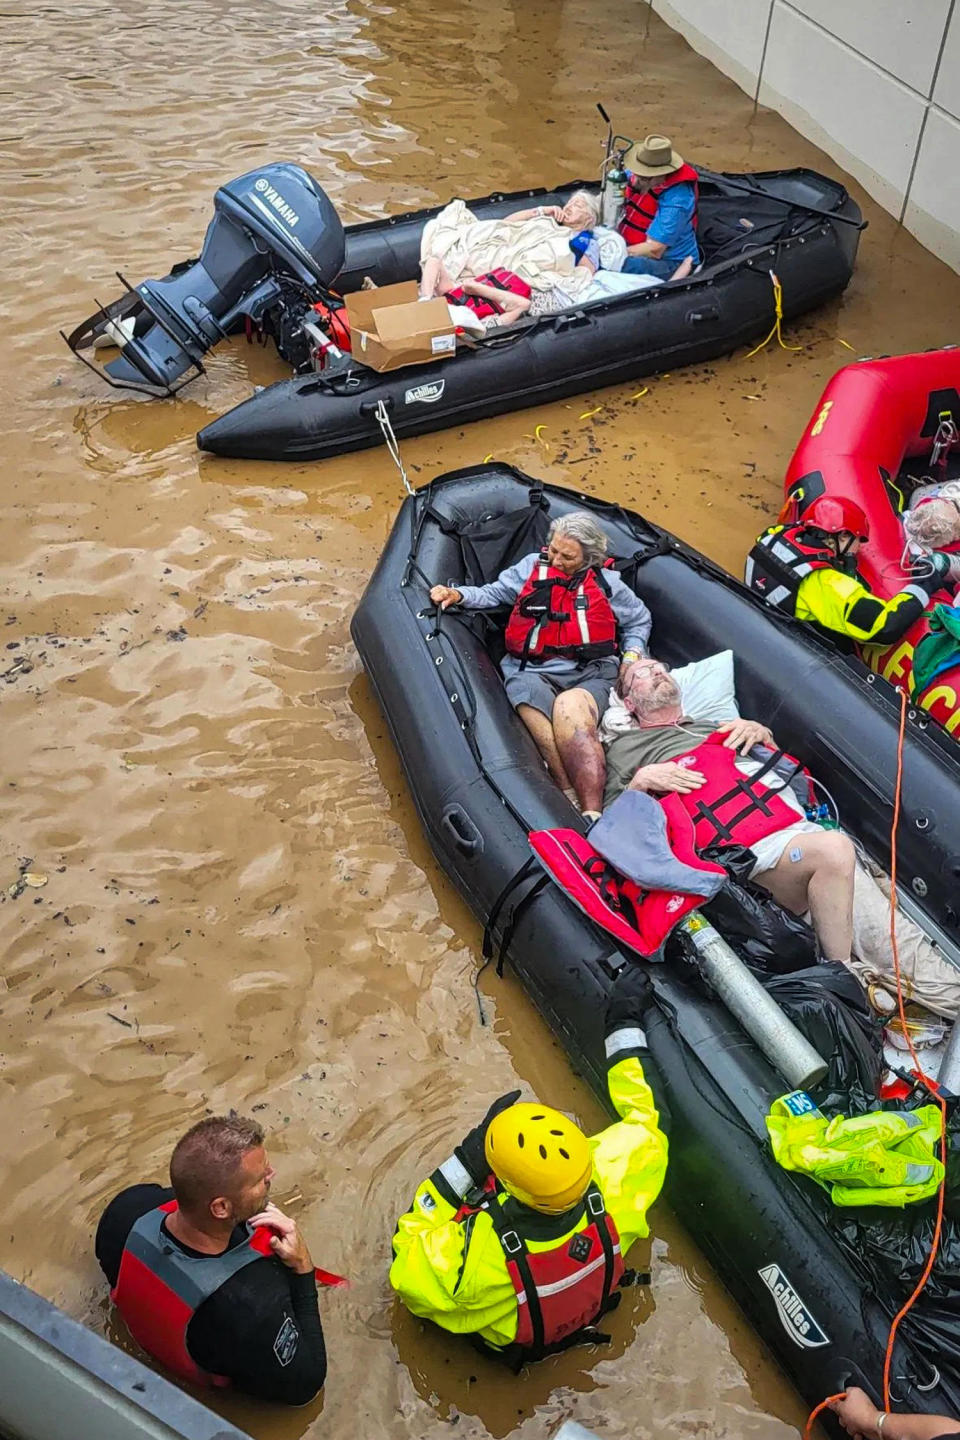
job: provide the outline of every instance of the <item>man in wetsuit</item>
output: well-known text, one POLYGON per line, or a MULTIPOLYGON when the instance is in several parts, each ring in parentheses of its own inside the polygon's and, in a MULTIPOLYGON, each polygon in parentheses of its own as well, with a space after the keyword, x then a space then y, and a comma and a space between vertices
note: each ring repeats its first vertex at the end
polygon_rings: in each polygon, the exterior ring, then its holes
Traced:
POLYGON ((857 574, 856 557, 861 544, 869 538, 869 522, 860 505, 847 499, 823 495, 812 502, 794 524, 771 526, 759 536, 746 561, 745 582, 774 608, 802 620, 813 621, 860 644, 889 646, 899 639, 926 610, 935 594, 944 587, 951 570, 951 557, 936 551, 924 558, 911 582, 887 602, 873 595, 857 574))
POLYGON ((326 1358, 313 1261, 297 1225, 267 1199, 274 1172, 265 1152, 263 1129, 253 1120, 235 1115, 203 1119, 177 1143, 170 1161, 171 1188, 141 1183, 125 1189, 108 1204, 97 1229, 94 1251, 111 1287, 111 1296, 135 1340, 178 1378, 198 1384, 233 1385, 257 1398, 297 1405, 308 1403, 325 1384, 326 1358))

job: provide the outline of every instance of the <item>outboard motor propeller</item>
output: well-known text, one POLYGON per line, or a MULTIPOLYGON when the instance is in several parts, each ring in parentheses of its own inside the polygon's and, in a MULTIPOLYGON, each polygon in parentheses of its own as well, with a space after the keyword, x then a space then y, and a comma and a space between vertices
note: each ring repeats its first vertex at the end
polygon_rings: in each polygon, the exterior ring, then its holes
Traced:
POLYGON ((214 198, 215 216, 208 228, 199 259, 177 265, 161 280, 146 280, 132 289, 117 271, 127 293, 94 314, 63 339, 88 366, 114 386, 168 397, 203 370, 202 356, 246 317, 257 323, 293 289, 310 300, 321 299, 343 266, 345 247, 343 227, 327 194, 303 168, 289 163, 272 163, 243 175, 220 188, 214 198), (118 342, 121 354, 102 367, 82 352, 99 343, 118 342))

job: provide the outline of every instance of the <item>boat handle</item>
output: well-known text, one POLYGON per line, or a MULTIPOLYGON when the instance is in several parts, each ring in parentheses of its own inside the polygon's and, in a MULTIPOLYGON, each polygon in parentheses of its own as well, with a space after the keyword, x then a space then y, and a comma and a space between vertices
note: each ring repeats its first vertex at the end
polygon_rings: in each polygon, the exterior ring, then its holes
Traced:
POLYGON ((589 325, 592 317, 581 310, 565 314, 561 314, 556 317, 556 330, 578 326, 589 325))
POLYGON ((444 811, 441 820, 441 827, 448 832, 456 849, 469 858, 473 858, 483 850, 483 836, 463 807, 458 804, 448 805, 444 811))
MULTIPOLYGON (((367 418, 375 415, 379 404, 381 400, 377 400, 361 402, 359 409, 359 414, 363 417, 367 418)), ((394 405, 393 397, 389 396, 382 397, 387 410, 392 410, 394 405)))
POLYGON ((686 317, 686 323, 692 326, 720 319, 719 305, 707 305, 699 309, 688 311, 686 317))

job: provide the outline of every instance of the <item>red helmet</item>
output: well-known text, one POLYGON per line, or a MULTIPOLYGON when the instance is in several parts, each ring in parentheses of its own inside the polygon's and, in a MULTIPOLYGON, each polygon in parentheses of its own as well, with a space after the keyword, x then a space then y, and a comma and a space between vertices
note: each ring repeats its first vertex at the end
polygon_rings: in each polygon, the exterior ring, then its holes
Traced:
POLYGON ((805 528, 815 529, 827 535, 848 533, 865 542, 869 537, 869 521, 861 506, 848 498, 823 495, 814 500, 803 512, 798 521, 805 528))

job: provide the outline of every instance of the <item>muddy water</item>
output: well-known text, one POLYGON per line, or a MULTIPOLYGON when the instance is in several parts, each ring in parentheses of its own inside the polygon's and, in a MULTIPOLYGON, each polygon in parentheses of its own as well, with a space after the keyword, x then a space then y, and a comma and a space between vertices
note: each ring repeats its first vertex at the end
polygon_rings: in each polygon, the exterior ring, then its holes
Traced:
MULTIPOLYGON (((99 1329, 111 1326, 90 1239, 102 1203, 127 1181, 160 1177, 177 1133, 208 1110, 255 1110, 269 1130, 280 1199, 299 1215, 319 1261, 354 1280, 323 1304, 332 1364, 324 1402, 286 1415, 232 1399, 224 1409, 259 1438, 439 1435, 544 1437, 571 1415, 610 1438, 670 1434, 777 1438, 794 1434, 804 1411, 663 1205, 650 1247, 655 1288, 621 1308, 609 1353, 560 1357, 516 1381, 397 1311, 384 1281, 390 1231, 415 1181, 467 1127, 486 1098, 520 1083, 596 1126, 602 1115, 513 984, 486 990, 493 1025, 479 1029, 469 983, 478 960, 478 928, 432 862, 348 636, 348 618, 385 538, 399 497, 396 472, 379 451, 323 465, 282 467, 200 460, 192 440, 197 427, 282 371, 273 357, 230 343, 176 402, 107 394, 55 337, 116 290, 116 266, 134 281, 196 251, 217 183, 271 158, 299 160, 320 178, 349 222, 465 194, 593 173, 599 154, 593 102, 603 98, 623 128, 666 128, 692 158, 721 168, 835 167, 776 117, 760 111, 634 0, 484 0, 404 4, 123 0, 26 7, 7 0, 0 151, 3 255, 2 746, 0 877, 5 891, 26 856, 48 882, 1 905, 0 1264, 99 1329)), ((870 227, 848 295, 788 333, 803 349, 730 360, 612 391, 404 444, 407 466, 420 478, 494 454, 531 471, 638 506, 735 569, 763 517, 777 507, 779 476, 825 378, 852 354, 947 343, 960 282, 869 204, 870 227)))

